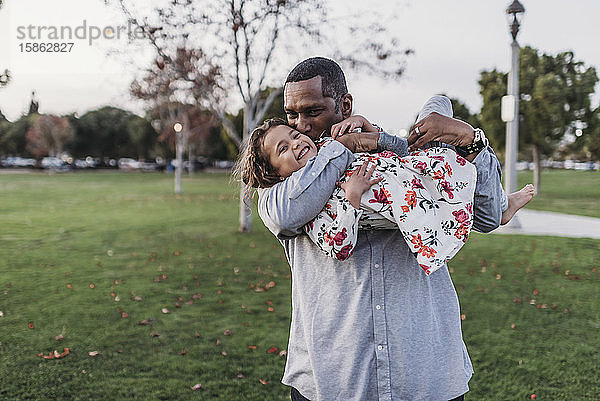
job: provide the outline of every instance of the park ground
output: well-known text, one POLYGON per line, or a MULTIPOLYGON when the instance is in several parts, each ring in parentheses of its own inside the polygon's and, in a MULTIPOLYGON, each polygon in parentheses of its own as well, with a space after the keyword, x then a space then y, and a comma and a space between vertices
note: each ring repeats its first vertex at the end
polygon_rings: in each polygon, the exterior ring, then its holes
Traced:
MULTIPOLYGON (((0 400, 289 400, 288 389, 279 382, 285 363, 290 314, 290 274, 280 245, 254 214, 254 231, 249 234, 237 233, 237 191, 226 174, 199 174, 183 181, 184 195, 174 196, 172 175, 149 173, 96 173, 36 174, 0 175, 0 400), (58 358, 43 358, 57 351, 58 358)), ((535 394, 537 400, 600 400, 600 357, 597 350, 600 331, 600 240, 524 236, 474 235, 449 265, 461 303, 464 336, 475 370, 467 400, 526 400, 535 394)), ((529 204, 529 208, 600 217, 600 174, 594 172, 552 171, 543 174, 542 194, 529 204)), ((526 172, 518 177, 521 183, 531 182, 526 172)))

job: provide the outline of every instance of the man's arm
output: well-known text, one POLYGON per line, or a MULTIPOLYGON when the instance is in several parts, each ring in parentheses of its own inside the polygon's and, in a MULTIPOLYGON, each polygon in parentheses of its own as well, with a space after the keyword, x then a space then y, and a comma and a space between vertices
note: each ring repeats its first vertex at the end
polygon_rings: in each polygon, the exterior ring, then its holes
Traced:
MULTIPOLYGON (((382 129, 375 132, 348 133, 340 136, 334 135, 344 131, 344 127, 350 129, 355 127, 352 125, 345 127, 349 124, 343 122, 335 125, 332 129, 332 136, 354 152, 391 151, 401 157, 407 155, 409 150, 409 142, 404 138, 389 134, 382 129)), ((452 106, 450 101, 446 96, 437 95, 429 99, 423 106, 421 110, 417 121, 421 121, 426 117, 435 112, 445 116, 452 116, 452 106)), ((369 123, 367 127, 371 127, 372 130, 375 131, 374 126, 369 123)))
POLYGON ((259 215, 268 229, 280 239, 284 239, 294 237, 302 232, 302 227, 315 217, 323 208, 336 187, 336 183, 349 165, 355 160, 354 155, 341 144, 333 141, 320 149, 316 157, 308 161, 304 168, 294 173, 284 181, 266 189, 259 189, 258 209, 259 215))
MULTIPOLYGON (((477 181, 475 189, 474 202, 474 219, 473 228, 478 231, 486 233, 491 231, 500 225, 502 211, 500 200, 502 196, 501 175, 501 171, 500 164, 495 155, 491 147, 488 146, 468 159, 475 165, 477 172, 477 181)), ((434 96, 426 102, 421 111, 418 118, 417 123, 421 122, 432 113, 436 113, 442 116, 451 118, 453 114, 451 102, 446 96, 434 96)), ((469 135, 469 130, 464 130, 458 126, 451 128, 451 131, 460 129, 460 133, 465 135, 455 137, 458 145, 469 135)), ((439 131, 439 135, 451 135, 444 132, 445 127, 433 129, 431 133, 439 131)), ((459 132, 453 132, 453 134, 459 134, 459 132)), ((411 147, 417 144, 413 143, 411 147)))

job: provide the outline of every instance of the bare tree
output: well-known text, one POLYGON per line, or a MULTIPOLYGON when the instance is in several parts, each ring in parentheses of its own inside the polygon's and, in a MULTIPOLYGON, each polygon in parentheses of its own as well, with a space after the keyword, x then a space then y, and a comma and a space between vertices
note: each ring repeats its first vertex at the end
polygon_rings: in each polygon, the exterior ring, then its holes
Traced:
MULTIPOLYGON (((133 0, 103 0, 117 4, 133 26, 138 28, 160 56, 168 62, 170 49, 183 43, 194 43, 194 47, 205 49, 222 71, 226 89, 235 88, 236 97, 230 89, 226 100, 243 102, 244 116, 242 132, 238 132, 232 122, 226 116, 224 104, 217 102, 211 104, 211 109, 220 120, 229 136, 241 147, 249 132, 264 118, 265 113, 280 92, 274 91, 265 99, 258 96, 267 84, 267 78, 276 72, 281 73, 275 60, 285 60, 299 51, 298 44, 319 46, 322 53, 332 56, 350 67, 389 78, 396 78, 402 75, 405 58, 412 50, 401 48, 377 20, 381 17, 371 8, 352 15, 339 16, 328 12, 325 1, 311 0, 161 0, 159 5, 145 12, 134 8, 141 3, 133 0), (344 28, 344 33, 340 33, 338 28, 344 28)), ((250 211, 244 201, 245 195, 243 188, 240 197, 240 231, 249 231, 251 227, 250 211)))
MULTIPOLYGON (((166 54, 158 56, 151 67, 146 70, 146 75, 140 80, 134 80, 130 87, 130 92, 134 97, 144 101, 152 109, 156 129, 161 132, 160 140, 170 140, 175 146, 177 162, 175 176, 175 193, 182 193, 181 178, 183 166, 183 153, 190 143, 197 142, 207 135, 217 121, 211 112, 203 112, 201 107, 212 108, 211 103, 216 101, 220 88, 218 82, 220 75, 220 69, 209 62, 201 50, 178 47, 173 57, 166 54)), ((189 164, 193 166, 192 157, 189 164)))

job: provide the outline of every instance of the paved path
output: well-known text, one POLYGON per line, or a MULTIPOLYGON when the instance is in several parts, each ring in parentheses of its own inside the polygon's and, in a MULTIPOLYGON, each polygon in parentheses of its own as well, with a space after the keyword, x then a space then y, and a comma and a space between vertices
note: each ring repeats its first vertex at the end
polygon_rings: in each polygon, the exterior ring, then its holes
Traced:
POLYGON ((589 217, 526 209, 522 209, 516 214, 521 227, 517 228, 502 226, 491 233, 496 234, 513 234, 540 235, 600 239, 600 218, 589 217))

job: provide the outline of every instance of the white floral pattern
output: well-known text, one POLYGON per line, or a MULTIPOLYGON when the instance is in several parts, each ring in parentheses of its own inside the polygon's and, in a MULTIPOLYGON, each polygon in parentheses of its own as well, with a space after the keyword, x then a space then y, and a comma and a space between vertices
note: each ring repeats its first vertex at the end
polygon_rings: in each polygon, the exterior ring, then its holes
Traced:
MULTIPOLYGON (((374 176, 383 177, 381 182, 372 186, 361 198, 361 210, 357 210, 347 201, 341 188, 335 190, 325 207, 304 229, 309 236, 326 254, 339 260, 344 260, 351 256, 357 241, 358 229, 399 229, 409 247, 426 274, 430 274, 444 265, 447 260, 454 256, 466 241, 473 222, 473 199, 476 180, 476 171, 474 166, 450 149, 434 147, 401 157, 392 152, 368 153, 356 153, 357 159, 348 169, 340 181, 345 181, 367 160, 376 166, 374 176)), ((332 140, 327 138, 318 145, 324 146, 332 140)))

